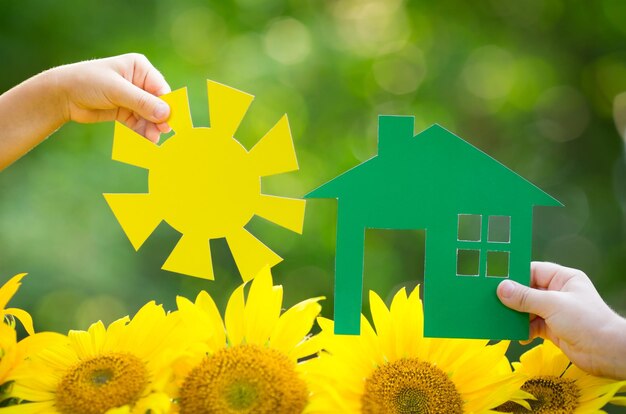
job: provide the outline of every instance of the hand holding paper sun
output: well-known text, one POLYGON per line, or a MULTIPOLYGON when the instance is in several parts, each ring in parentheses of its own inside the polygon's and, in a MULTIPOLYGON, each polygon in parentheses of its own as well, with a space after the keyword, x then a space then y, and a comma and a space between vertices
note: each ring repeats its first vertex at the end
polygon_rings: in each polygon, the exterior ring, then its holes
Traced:
POLYGON ((233 136, 253 99, 251 95, 212 81, 207 81, 211 128, 193 128, 186 89, 180 89, 162 97, 171 107, 170 125, 176 134, 160 146, 148 141, 120 123, 116 123, 112 159, 149 170, 149 192, 144 194, 105 194, 105 198, 135 249, 139 249, 152 232, 164 220, 183 235, 162 268, 170 271, 208 279, 214 279, 209 240, 225 237, 244 281, 251 279, 265 265, 273 266, 283 260, 244 228, 254 214, 301 234, 306 201, 261 194, 261 177, 298 170, 298 165, 286 115, 248 152, 233 136))

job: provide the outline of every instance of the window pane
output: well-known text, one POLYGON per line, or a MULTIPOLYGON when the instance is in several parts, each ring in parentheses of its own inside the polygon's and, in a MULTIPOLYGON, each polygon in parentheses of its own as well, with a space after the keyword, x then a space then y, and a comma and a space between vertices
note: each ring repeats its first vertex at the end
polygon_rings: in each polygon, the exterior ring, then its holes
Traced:
POLYGON ((481 241, 481 215, 463 214, 458 214, 458 241, 481 241))
POLYGON ((491 251, 487 251, 487 276, 508 278, 509 274, 509 252, 491 251))
POLYGON ((493 242, 510 242, 510 216, 489 216, 488 229, 488 241, 493 242))
POLYGON ((457 275, 464 276, 478 276, 479 272, 479 268, 480 250, 473 250, 457 249, 457 275))

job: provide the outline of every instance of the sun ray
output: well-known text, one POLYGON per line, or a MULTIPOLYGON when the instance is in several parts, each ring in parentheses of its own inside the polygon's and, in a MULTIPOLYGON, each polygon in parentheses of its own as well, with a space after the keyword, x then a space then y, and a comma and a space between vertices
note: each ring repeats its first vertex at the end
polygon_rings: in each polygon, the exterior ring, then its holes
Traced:
POLYGON ((137 251, 162 220, 158 207, 154 205, 152 198, 150 194, 103 194, 113 213, 135 249, 137 251))
POLYGON ((176 132, 188 130, 193 128, 192 120, 189 103, 187 88, 181 88, 160 97, 162 99, 170 106, 170 115, 168 121, 169 126, 176 132))
POLYGON ((207 80, 207 84, 209 105, 209 116, 211 129, 230 138, 233 136, 254 98, 252 95, 213 81, 207 80))
POLYGON ((256 214, 272 222, 297 233, 302 234, 303 223, 306 203, 304 200, 261 194, 256 214))
POLYGON ((251 162, 257 169, 258 174, 263 177, 298 170, 298 165, 287 115, 285 114, 250 151, 251 162))
POLYGON ((112 159, 121 162, 147 169, 151 167, 157 154, 159 147, 123 124, 119 122, 115 122, 114 137, 112 153, 112 159))
POLYGON ((211 280, 214 279, 211 254, 209 240, 205 237, 194 235, 184 234, 181 238, 164 264, 161 269, 211 280))
POLYGON ((283 259, 275 253, 251 234, 245 228, 241 228, 226 236, 226 239, 236 264, 244 281, 250 280, 266 266, 273 267, 283 259))

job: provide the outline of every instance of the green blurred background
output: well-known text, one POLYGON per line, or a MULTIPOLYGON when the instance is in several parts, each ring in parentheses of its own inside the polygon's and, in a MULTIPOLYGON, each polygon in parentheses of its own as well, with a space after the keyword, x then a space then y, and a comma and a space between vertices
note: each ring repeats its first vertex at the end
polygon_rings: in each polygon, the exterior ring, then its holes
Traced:
MULTIPOLYGON (((606 301, 622 314, 626 313, 626 175, 624 145, 612 121, 612 98, 626 89, 626 3, 616 0, 591 2, 558 0, 458 2, 408 2, 399 0, 303 1, 67 1, 3 1, 0 16, 0 90, 4 91, 46 68, 71 62, 131 52, 144 53, 165 76, 173 89, 188 85, 195 125, 208 126, 205 79, 213 79, 257 96, 236 137, 249 149, 283 114, 288 112, 301 169, 297 172, 264 179, 264 192, 298 197, 341 172, 371 157, 376 151, 377 114, 415 114, 417 131, 433 123, 442 124, 561 200, 567 207, 535 209, 533 257, 582 269, 590 275, 606 301)), ((213 241, 216 281, 204 281, 159 270, 180 235, 163 223, 136 254, 101 195, 105 192, 141 192, 147 190, 146 171, 111 161, 113 123, 95 125, 67 124, 40 146, 0 174, 0 271, 3 281, 17 272, 30 272, 13 304, 31 311, 38 330, 83 329, 100 318, 106 322, 133 312, 150 299, 172 308, 177 294, 194 297, 201 288, 209 291, 221 307, 240 280, 224 240, 213 241)), ((315 200, 308 203, 304 235, 300 236, 257 218, 247 227, 286 260, 274 268, 275 280, 285 285, 285 306, 311 296, 326 295, 324 314, 331 317, 336 206, 334 201, 315 200)), ((387 301, 401 285, 413 287, 423 278, 424 233, 367 231, 364 288, 376 290, 387 301)))

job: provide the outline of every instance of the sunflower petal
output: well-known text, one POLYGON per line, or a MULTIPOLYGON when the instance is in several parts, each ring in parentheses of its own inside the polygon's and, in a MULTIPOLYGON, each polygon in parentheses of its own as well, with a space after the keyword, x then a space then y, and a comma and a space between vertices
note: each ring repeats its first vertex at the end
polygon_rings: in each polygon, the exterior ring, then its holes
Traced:
POLYGON ((395 348, 394 339, 392 335, 392 324, 390 312, 380 297, 374 291, 370 291, 369 297, 371 313, 376 332, 379 339, 381 351, 386 359, 395 360, 395 348))
POLYGON ((611 404, 619 406, 626 406, 626 396, 618 396, 620 397, 615 397, 613 398, 609 401, 610 403, 611 404))
POLYGON ((79 359, 86 359, 94 356, 98 354, 100 350, 99 346, 104 338, 106 330, 102 321, 98 321, 90 326, 87 331, 71 330, 68 335, 71 345, 75 350, 79 359))
POLYGON ((244 314, 245 322, 245 337, 246 343, 264 345, 267 341, 279 318, 282 305, 282 286, 273 286, 273 282, 270 268, 266 266, 252 281, 250 289, 245 306, 244 314))
POLYGON ((240 344, 243 342, 245 333, 245 324, 244 315, 245 311, 244 294, 244 288, 245 284, 242 284, 232 293, 227 305, 225 316, 225 324, 228 338, 228 342, 231 346, 240 344))
MULTIPOLYGON (((321 306, 318 302, 324 297, 318 297, 305 300, 295 305, 286 311, 278 320, 274 329, 269 338, 270 344, 273 348, 290 355, 299 344, 304 340, 314 324, 315 319, 319 314, 321 310, 321 306)), ((302 353, 302 348, 298 353, 302 353)))
POLYGON ((2 408, 2 413, 5 414, 57 414, 58 412, 53 405, 53 400, 43 402, 33 402, 22 404, 5 407, 2 408))
POLYGON ((4 314, 8 314, 13 316, 20 321, 29 335, 33 335, 35 333, 34 331, 33 322, 32 318, 30 314, 24 310, 17 308, 8 308, 4 310, 4 314))
POLYGON ((0 289, 0 309, 4 310, 9 301, 15 294, 20 287, 22 278, 28 274, 22 273, 14 276, 5 283, 0 289))

